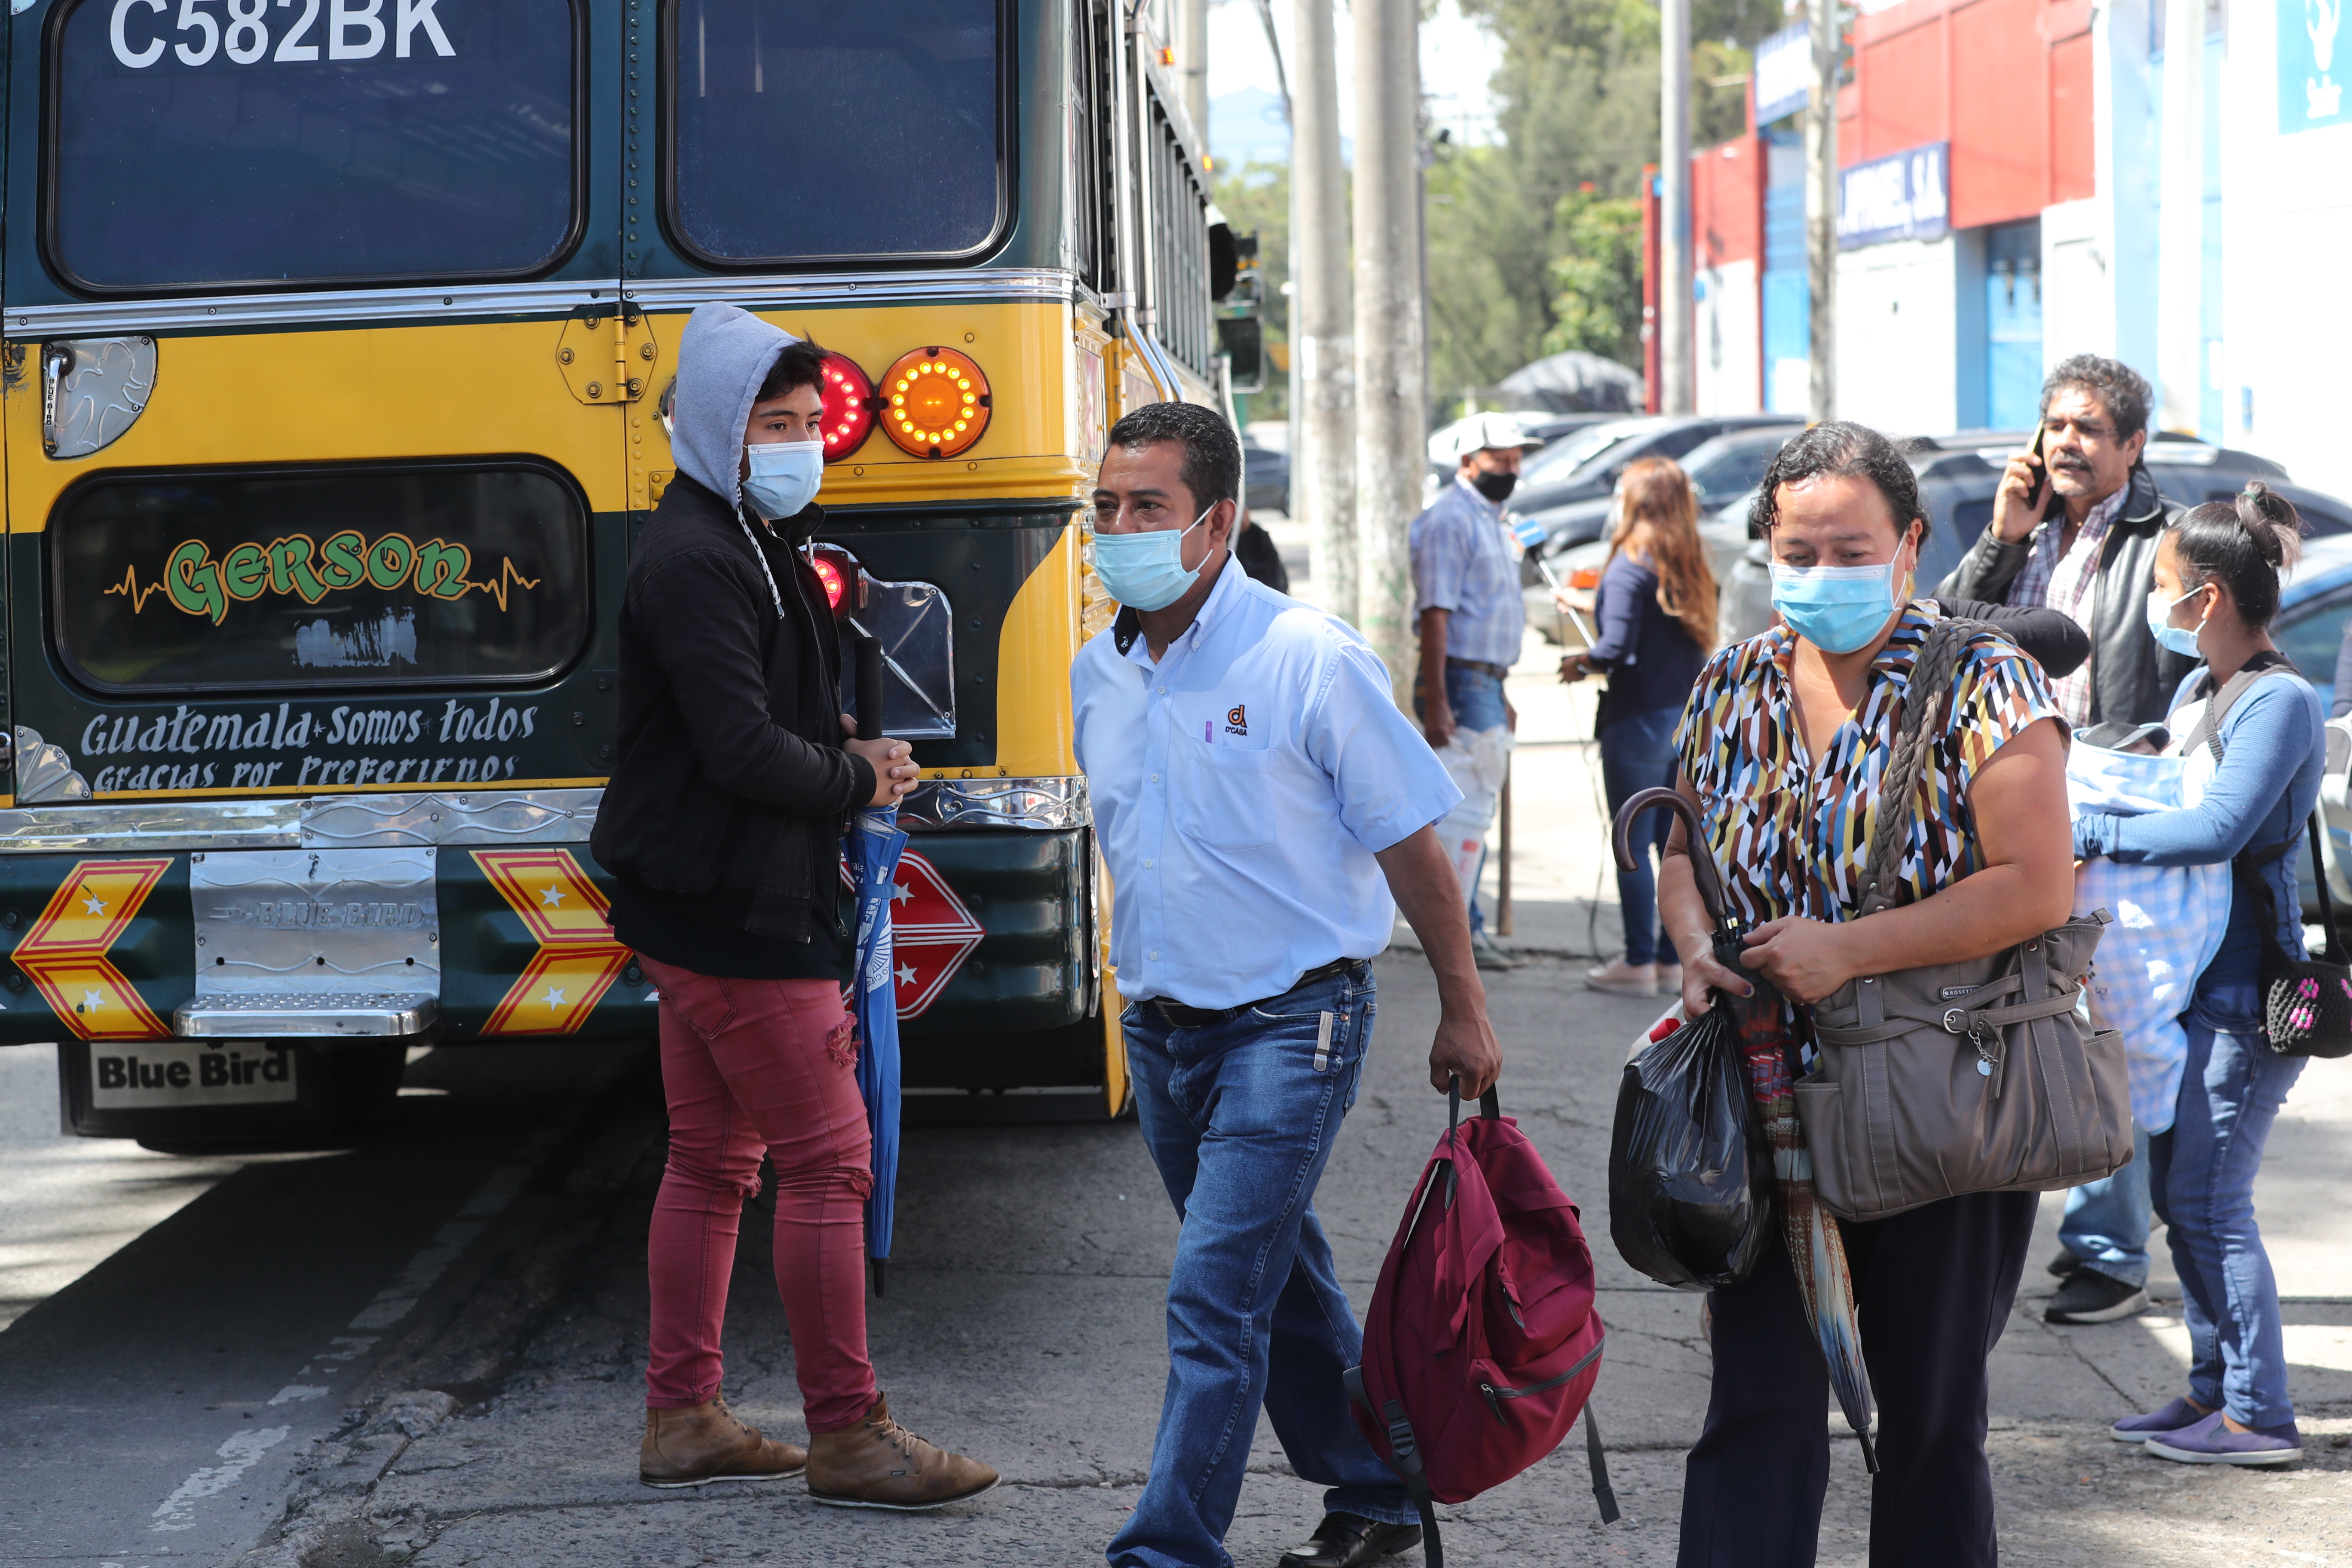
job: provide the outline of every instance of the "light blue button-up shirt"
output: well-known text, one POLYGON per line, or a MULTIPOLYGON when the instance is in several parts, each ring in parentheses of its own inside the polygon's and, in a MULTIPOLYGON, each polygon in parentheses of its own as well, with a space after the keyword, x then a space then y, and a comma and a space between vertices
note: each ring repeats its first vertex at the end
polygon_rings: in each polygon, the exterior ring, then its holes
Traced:
POLYGON ((1388 946, 1395 908, 1374 855, 1446 816, 1462 796, 1423 739, 1395 706, 1384 665, 1351 626, 1253 581, 1228 559, 1196 619, 1156 665, 1130 612, 1086 645, 1072 669, 1076 753, 1088 783, 1098 841, 1115 888, 1111 952, 1123 994, 1214 1009, 1235 1006, 1287 992, 1306 972, 1343 958, 1369 959, 1388 946))
POLYGON ((1414 618, 1432 606, 1449 611, 1446 654, 1454 658, 1510 667, 1521 657, 1525 614, 1517 556, 1503 520, 1504 507, 1487 500, 1466 479, 1458 476, 1409 528, 1409 551, 1415 587, 1414 618))

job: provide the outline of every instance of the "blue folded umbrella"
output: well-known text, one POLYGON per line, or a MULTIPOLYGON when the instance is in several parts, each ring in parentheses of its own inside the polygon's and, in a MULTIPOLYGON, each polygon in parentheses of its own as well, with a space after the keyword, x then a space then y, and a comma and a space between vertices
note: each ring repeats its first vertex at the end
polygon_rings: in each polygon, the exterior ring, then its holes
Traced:
POLYGON ((883 1294, 885 1264, 891 1251, 899 1142, 901 1072, 891 911, 895 873, 908 836, 896 825, 896 807, 859 811, 845 846, 856 885, 858 921, 852 1005, 859 1046, 856 1072, 872 1134, 873 1188, 866 1205, 866 1243, 877 1296, 883 1294))

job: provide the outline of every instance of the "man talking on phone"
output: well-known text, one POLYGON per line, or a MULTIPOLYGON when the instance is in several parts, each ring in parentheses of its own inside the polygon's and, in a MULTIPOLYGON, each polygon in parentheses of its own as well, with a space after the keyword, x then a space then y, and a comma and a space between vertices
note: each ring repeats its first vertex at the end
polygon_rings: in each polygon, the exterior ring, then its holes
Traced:
MULTIPOLYGON (((2062 361, 2044 382, 2038 447, 2008 462, 1988 530, 1937 591, 1938 598, 1978 599, 2058 609, 2077 622, 2092 639, 2089 659, 2051 685, 2062 714, 2079 730, 2113 721, 2133 726, 2164 721, 2176 689, 2195 661, 2160 648, 2147 620, 2158 542, 2179 508, 2164 500, 2141 461, 2152 391, 2145 378, 2116 361, 2083 353, 2062 361)), ((2043 1314, 2052 1322, 2084 1324, 2116 1321, 2146 1310, 2150 1208, 2147 1133, 2136 1128, 2135 1159, 2112 1176, 2070 1190, 2060 1231, 2061 1250, 2048 1268, 2064 1280, 2043 1314)))
POLYGON ((2017 454, 2007 463, 1987 531, 1935 593, 1939 599, 1975 600, 2060 610, 2079 624, 2091 639, 2091 656, 2076 671, 2051 682, 2061 712, 2077 729, 2116 721, 2133 726, 2164 721, 2174 692, 2193 662, 2157 646, 2146 618, 2158 540, 2179 508, 2164 500, 2141 461, 2152 395, 2148 382, 2124 363, 2099 356, 2079 353, 2051 371, 2042 392, 2039 450, 2017 454))

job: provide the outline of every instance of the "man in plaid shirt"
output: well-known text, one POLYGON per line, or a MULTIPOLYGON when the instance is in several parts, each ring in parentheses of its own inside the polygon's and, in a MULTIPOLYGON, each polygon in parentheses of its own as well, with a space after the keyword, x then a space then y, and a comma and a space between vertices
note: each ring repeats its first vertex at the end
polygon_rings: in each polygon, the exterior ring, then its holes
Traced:
POLYGON ((2063 714, 2077 728, 2116 720, 2134 725, 2163 721, 2179 684, 2193 662, 2161 650, 2147 628, 2146 611, 2158 539, 2176 510, 2164 500, 2140 461, 2152 392, 2145 378, 2118 362, 2084 353, 2062 362, 2047 377, 2042 397, 2042 463, 2021 452, 2010 459, 1996 494, 1990 526, 1937 592, 1937 596, 2060 609, 2082 626, 2092 641, 2091 658, 2074 672, 2052 683, 2063 714))
MULTIPOLYGON (((2077 729, 2116 721, 2136 725, 2165 721, 2175 691, 2194 662, 2158 647, 2147 624, 2157 542, 2177 510, 2163 500, 2140 461, 2152 392, 2145 378, 2116 361, 2084 353, 2061 362, 2045 382, 2042 400, 2042 466, 2021 452, 2007 463, 1988 530, 1937 591, 1937 595, 2059 609, 2082 626, 2092 641, 2092 656, 2070 674, 2051 683, 2060 711, 2077 729), (2046 475, 2048 485, 2038 507, 2032 503, 2046 475)), ((2150 1209, 2147 1130, 2137 1126, 2135 1160, 2111 1177, 2070 1190, 2060 1234, 2063 1249, 2048 1268, 2065 1281, 2044 1313, 2049 1321, 2080 1324, 2114 1321, 2146 1310, 2150 1209)))

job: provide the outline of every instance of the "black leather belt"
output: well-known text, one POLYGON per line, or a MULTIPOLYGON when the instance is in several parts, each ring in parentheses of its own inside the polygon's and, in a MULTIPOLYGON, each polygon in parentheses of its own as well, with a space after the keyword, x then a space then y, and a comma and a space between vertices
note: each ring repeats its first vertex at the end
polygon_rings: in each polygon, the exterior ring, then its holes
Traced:
POLYGON ((1447 667, 1457 667, 1481 673, 1498 679, 1507 679, 1509 668, 1502 664, 1462 658, 1447 656, 1445 661, 1447 667))
POLYGON ((1305 973, 1288 992, 1227 1009, 1195 1008, 1166 998, 1151 998, 1147 1005, 1156 1008, 1171 1026, 1182 1028, 1201 1028, 1230 1021, 1255 1008, 1277 1001, 1297 990, 1344 973, 1353 973, 1369 969, 1368 961, 1342 958, 1305 973))

